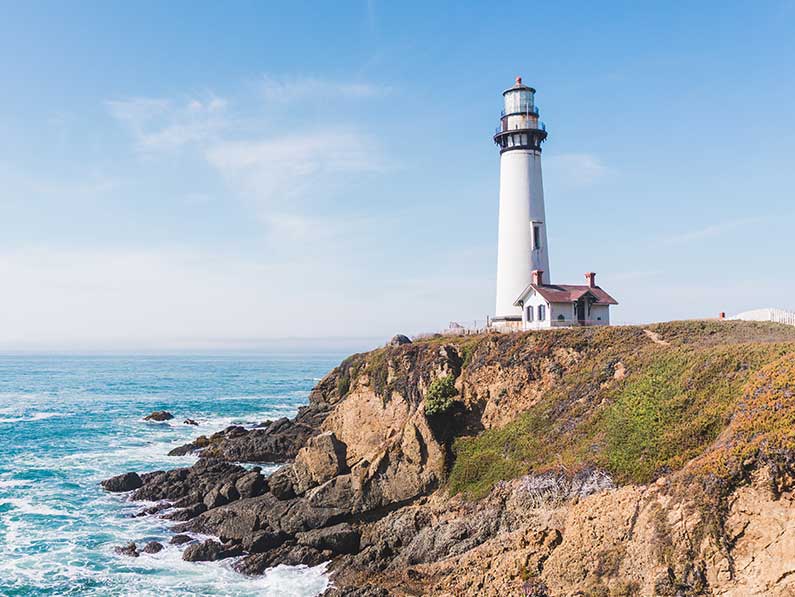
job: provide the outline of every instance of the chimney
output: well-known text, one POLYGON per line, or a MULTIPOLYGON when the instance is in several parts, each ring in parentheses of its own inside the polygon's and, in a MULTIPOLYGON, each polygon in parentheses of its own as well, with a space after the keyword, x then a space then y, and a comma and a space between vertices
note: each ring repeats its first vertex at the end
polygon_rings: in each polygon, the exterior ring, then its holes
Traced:
POLYGON ((587 282, 588 287, 593 288, 596 286, 595 282, 595 278, 596 274, 593 272, 586 272, 585 275, 587 282))
POLYGON ((544 270, 532 270, 531 274, 532 276, 532 284, 537 285, 543 285, 543 278, 544 270))

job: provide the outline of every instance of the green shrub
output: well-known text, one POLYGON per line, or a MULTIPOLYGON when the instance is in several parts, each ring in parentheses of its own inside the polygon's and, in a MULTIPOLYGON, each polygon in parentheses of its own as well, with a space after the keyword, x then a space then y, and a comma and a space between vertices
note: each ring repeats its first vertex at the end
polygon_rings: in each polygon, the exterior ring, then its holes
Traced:
POLYGON ((435 416, 449 411, 453 404, 453 399, 458 393, 455 387, 455 380, 452 374, 435 379, 430 385, 425 396, 425 412, 426 416, 435 416))

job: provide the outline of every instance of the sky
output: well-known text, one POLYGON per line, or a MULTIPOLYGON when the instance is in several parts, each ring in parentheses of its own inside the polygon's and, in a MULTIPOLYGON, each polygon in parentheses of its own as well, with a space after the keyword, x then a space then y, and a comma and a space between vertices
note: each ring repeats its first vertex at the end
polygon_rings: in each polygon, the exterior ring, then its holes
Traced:
POLYGON ((795 175, 795 2, 448 2, 246 2, 144 1, 2 2, 0 45, 0 350, 183 350, 252 349, 285 339, 375 339, 440 330, 453 321, 471 325, 493 313, 495 292, 499 154, 491 139, 501 108, 501 93, 519 75, 532 86, 549 134, 542 156, 552 281, 581 284, 586 270, 620 302, 611 315, 617 324, 708 317, 768 306, 795 309, 793 226, 795 175))

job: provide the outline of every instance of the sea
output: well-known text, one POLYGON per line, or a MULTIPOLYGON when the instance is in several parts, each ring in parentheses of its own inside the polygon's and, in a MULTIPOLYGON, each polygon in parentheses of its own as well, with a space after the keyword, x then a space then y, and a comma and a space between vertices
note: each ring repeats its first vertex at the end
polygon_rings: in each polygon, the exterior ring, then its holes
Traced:
POLYGON ((102 595, 167 596, 195 595, 308 597, 320 594, 329 586, 324 567, 277 567, 260 577, 245 577, 231 570, 234 560, 203 563, 183 562, 180 548, 167 544, 171 536, 167 522, 154 516, 132 518, 143 506, 102 490, 99 481, 122 472, 161 470, 191 465, 196 457, 168 457, 168 451, 202 434, 210 434, 233 424, 250 426, 267 419, 293 416, 317 381, 340 361, 344 354, 270 354, 234 356, 0 356, 0 596, 102 595), (132 558, 114 553, 114 547, 129 542, 159 541, 167 547, 159 553, 132 558), (155 410, 169 410, 176 418, 164 423, 146 422, 142 417, 155 410), (186 418, 194 419, 199 426, 183 424, 186 418))

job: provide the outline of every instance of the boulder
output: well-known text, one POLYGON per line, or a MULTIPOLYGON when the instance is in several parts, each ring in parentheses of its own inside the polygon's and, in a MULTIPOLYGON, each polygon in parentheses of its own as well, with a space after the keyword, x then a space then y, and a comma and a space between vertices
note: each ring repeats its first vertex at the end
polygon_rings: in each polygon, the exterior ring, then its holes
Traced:
POLYGON ((123 546, 116 546, 113 551, 117 554, 132 557, 138 557, 139 555, 136 544, 133 541, 123 546))
POLYGON ((172 537, 169 543, 173 545, 182 545, 186 543, 190 543, 194 539, 188 535, 184 534, 177 534, 172 537))
POLYGON ((397 334, 393 336, 388 345, 394 347, 412 343, 412 341, 406 336, 402 334, 397 334))
POLYGON ((266 492, 268 488, 268 484, 264 476, 260 472, 260 470, 257 466, 258 470, 254 470, 240 477, 235 483, 235 487, 240 497, 244 499, 260 495, 266 492))
POLYGON ((141 478, 136 472, 129 472, 105 480, 101 482, 101 486, 106 490, 112 492, 124 492, 134 490, 139 488, 144 484, 141 478))
POLYGON ((183 424, 195 426, 198 426, 198 422, 195 421, 195 420, 188 418, 183 421, 183 424))
POLYGON ((280 531, 274 532, 261 530, 250 533, 243 538, 242 545, 245 550, 251 553, 262 553, 280 546, 290 537, 287 534, 280 531))
POLYGON ((207 511, 207 506, 203 503, 200 502, 191 506, 177 510, 173 512, 164 515, 162 518, 178 522, 185 522, 207 511))
POLYGON ((360 536, 359 532, 346 523, 342 523, 329 527, 317 529, 297 534, 296 538, 299 544, 313 547, 319 551, 328 550, 336 554, 354 554, 359 551, 360 543, 360 536))
POLYGON ((339 441, 334 433, 329 431, 310 438, 305 447, 299 451, 293 466, 294 488, 295 493, 299 495, 347 471, 346 461, 347 455, 347 447, 343 442, 339 441))
POLYGON ((222 506, 228 503, 228 499, 224 496, 223 496, 219 487, 216 487, 209 492, 204 498, 203 502, 207 509, 210 509, 222 506))
POLYGON ((242 548, 238 545, 224 545, 212 539, 208 539, 201 543, 196 543, 188 546, 183 553, 183 560, 195 562, 198 561, 215 561, 231 557, 242 555, 242 548))
POLYGON ((161 422, 170 420, 175 417, 168 411, 163 410, 161 411, 154 411, 148 415, 143 418, 147 421, 152 421, 161 422))
POLYGON ((147 543, 144 547, 142 551, 148 554, 154 554, 159 552, 163 550, 164 546, 160 543, 156 541, 152 541, 147 543))
POLYGON ((272 495, 281 500, 289 500, 296 496, 294 485, 292 466, 288 465, 282 467, 273 473, 268 479, 268 486, 272 495))

